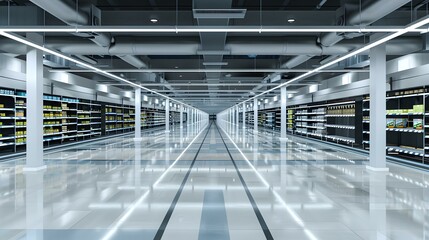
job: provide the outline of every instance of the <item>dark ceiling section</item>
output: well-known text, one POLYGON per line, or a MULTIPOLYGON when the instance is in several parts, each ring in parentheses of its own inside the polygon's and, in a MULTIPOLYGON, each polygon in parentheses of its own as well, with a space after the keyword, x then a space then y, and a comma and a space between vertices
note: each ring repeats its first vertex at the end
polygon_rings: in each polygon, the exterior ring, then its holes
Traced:
MULTIPOLYGON (((292 71, 311 69, 319 66, 328 59, 333 59, 355 49, 362 47, 368 40, 370 34, 322 33, 316 31, 305 33, 261 33, 257 32, 181 33, 162 33, 158 32, 142 33, 125 32, 108 34, 88 33, 78 35, 67 33, 45 33, 45 46, 91 63, 100 68, 108 70, 114 69, 118 75, 139 83, 145 84, 170 96, 185 100, 202 99, 204 101, 192 101, 193 105, 209 112, 218 112, 241 100, 272 87, 277 84, 291 79, 303 73, 292 71), (278 73, 279 69, 289 69, 293 72, 278 73), (92 37, 99 35, 104 37, 99 39, 92 37), (158 70, 151 73, 148 69, 158 70), (215 72, 204 72, 211 69, 215 72), (254 84, 244 86, 239 84, 254 84), (279 74, 281 80, 276 79, 279 74), (104 40, 101 45, 99 40, 104 40)), ((118 26, 122 28, 140 26, 145 28, 184 27, 196 28, 215 27, 219 28, 232 27, 240 28, 245 27, 262 28, 271 27, 327 27, 342 23, 346 26, 372 25, 379 26, 404 26, 417 17, 426 15, 427 5, 418 6, 424 0, 304 0, 137 0, 48 0, 14 0, 0 2, 0 20, 3 24, 18 25, 60 26, 75 25, 72 17, 78 8, 78 15, 90 25, 94 23, 90 20, 99 17, 100 26, 118 26), (233 10, 242 14, 225 17, 220 17, 213 13, 220 10, 233 10), (213 11, 210 16, 196 17, 193 10, 213 11), (21 17, 8 19, 8 10, 21 17), (100 16, 93 15, 94 9, 100 9, 100 16), (71 16, 64 16, 66 12, 71 16)), ((409 34, 387 44, 388 58, 421 50, 421 34, 409 34)), ((19 57, 27 51, 23 46, 14 44, 4 39, 0 39, 0 51, 8 52, 19 57)), ((316 83, 339 75, 341 73, 324 73, 301 81, 304 83, 316 83)), ((101 83, 118 84, 118 81, 110 80, 93 73, 78 73, 80 75, 101 83)), ((348 63, 344 62, 332 69, 341 69, 348 68, 348 63)), ((303 86, 290 86, 289 90, 298 90, 303 86)), ((62 68, 80 69, 75 65, 69 65, 62 68)), ((123 89, 132 89, 128 86, 119 85, 123 89)), ((50 66, 58 66, 57 62, 50 66)))

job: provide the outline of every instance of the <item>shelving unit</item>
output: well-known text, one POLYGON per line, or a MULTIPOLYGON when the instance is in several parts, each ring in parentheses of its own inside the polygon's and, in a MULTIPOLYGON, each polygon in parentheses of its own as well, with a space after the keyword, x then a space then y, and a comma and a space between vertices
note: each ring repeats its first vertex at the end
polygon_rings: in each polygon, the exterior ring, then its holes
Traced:
MULTIPOLYGON (((368 96, 364 96, 351 99, 343 99, 332 102, 315 103, 307 106, 288 106, 288 124, 296 128, 288 131, 291 133, 304 136, 337 143, 349 145, 353 147, 369 150, 370 146, 369 135, 370 137, 370 112, 369 110, 370 100, 368 96), (326 107, 326 114, 321 109, 326 107), (319 109, 315 114, 314 109, 319 109), (289 123, 290 120, 295 123, 289 123)), ((420 163, 429 164, 429 102, 428 98, 429 94, 427 88, 419 88, 414 89, 388 92, 386 96, 386 116, 387 120, 386 125, 387 145, 386 150, 388 155, 391 155, 420 163)))
POLYGON ((287 114, 292 116, 287 120, 292 120, 294 124, 291 125, 294 127, 294 133, 299 135, 315 137, 316 138, 323 138, 326 134, 326 125, 325 127, 326 119, 325 115, 326 113, 326 106, 320 105, 313 105, 315 106, 307 105, 300 106, 295 106, 288 109, 287 111, 293 111, 293 114, 287 114))
MULTIPOLYGON (((123 133, 129 131, 133 131, 135 126, 135 111, 134 106, 108 104, 90 100, 73 98, 55 95, 44 95, 43 106, 43 140, 45 146, 55 145, 75 141, 84 140, 109 134, 123 133)), ((27 111, 27 105, 26 92, 21 90, 13 89, 6 89, 2 88, 0 91, 0 149, 1 153, 5 153, 16 152, 25 150, 26 145, 27 111)), ((142 126, 147 128, 158 126, 165 124, 165 114, 163 110, 149 109, 142 109, 142 126)))

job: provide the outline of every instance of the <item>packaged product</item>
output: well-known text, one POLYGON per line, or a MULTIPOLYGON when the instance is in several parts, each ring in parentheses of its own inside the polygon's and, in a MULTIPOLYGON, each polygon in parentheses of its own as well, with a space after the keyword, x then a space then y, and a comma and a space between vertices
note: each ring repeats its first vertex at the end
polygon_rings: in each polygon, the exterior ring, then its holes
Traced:
POLYGON ((423 119, 413 119, 413 128, 416 129, 420 130, 423 129, 423 119))
POLYGON ((395 122, 396 124, 395 119, 389 118, 390 119, 386 119, 386 127, 389 128, 395 128, 395 122))
POLYGON ((407 126, 408 120, 405 118, 399 118, 395 119, 395 127, 398 128, 406 128, 407 126))

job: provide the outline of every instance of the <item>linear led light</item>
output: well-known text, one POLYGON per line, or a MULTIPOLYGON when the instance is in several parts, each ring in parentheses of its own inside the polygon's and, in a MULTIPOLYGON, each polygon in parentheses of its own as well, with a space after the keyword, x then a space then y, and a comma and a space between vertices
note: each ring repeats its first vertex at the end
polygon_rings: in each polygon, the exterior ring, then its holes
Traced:
MULTIPOLYGON (((263 73, 267 72, 290 73, 300 73, 304 72, 312 71, 312 69, 112 69, 108 70, 104 70, 105 72, 114 73, 220 73, 218 72, 227 73, 263 73)), ((366 69, 341 69, 339 70, 319 70, 319 72, 324 73, 334 73, 357 72, 370 72, 366 69)), ((51 69, 50 72, 60 72, 83 73, 93 72, 96 70, 76 69, 51 69)), ((209 80, 220 80, 216 78, 217 79, 206 79, 209 80)))
MULTIPOLYGON (((146 27, 148 26, 122 28, 115 26, 96 27, 84 26, 68 27, 70 26, 62 27, 35 27, 28 26, 24 27, 4 27, 0 28, 0 31, 5 32, 59 32, 63 33, 96 32, 121 33, 125 32, 132 33, 194 33, 209 32, 217 33, 215 32, 238 33, 307 33, 322 32, 326 33, 331 32, 349 32, 372 33, 383 32, 381 33, 398 32, 405 29, 404 28, 396 27, 346 27, 337 26, 289 27, 261 27, 263 26, 251 27, 240 26, 234 27, 210 27, 188 26, 183 26, 179 27, 175 26, 159 27, 146 27)), ((410 32, 418 32, 422 33, 429 32, 427 28, 422 29, 415 28, 407 31, 410 32)))
POLYGON ((259 97, 272 91, 291 84, 297 81, 304 79, 329 67, 348 58, 359 54, 368 50, 372 48, 380 45, 402 35, 417 29, 429 23, 429 17, 425 17, 420 20, 415 22, 400 30, 394 33, 389 34, 386 36, 366 45, 343 56, 333 60, 321 66, 296 77, 289 81, 281 84, 275 87, 265 91, 250 98, 238 104, 246 102, 259 97))
POLYGON ((228 62, 203 62, 203 65, 206 66, 227 66, 228 64, 228 62))
POLYGON ((92 72, 98 73, 98 74, 106 76, 112 79, 124 82, 134 87, 143 89, 144 90, 158 95, 165 98, 182 104, 188 106, 190 106, 186 104, 171 98, 166 95, 159 93, 156 91, 146 88, 128 80, 110 73, 109 72, 95 67, 82 61, 73 58, 61 53, 39 45, 33 42, 23 38, 17 35, 0 31, 0 35, 16 41, 31 47, 42 51, 62 58, 69 61, 80 65, 88 69, 92 72))

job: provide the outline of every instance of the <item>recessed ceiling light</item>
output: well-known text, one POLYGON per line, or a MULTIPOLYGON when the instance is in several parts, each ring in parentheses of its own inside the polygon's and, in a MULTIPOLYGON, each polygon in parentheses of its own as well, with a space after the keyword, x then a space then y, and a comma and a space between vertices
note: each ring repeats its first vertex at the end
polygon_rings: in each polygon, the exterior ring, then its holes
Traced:
POLYGON ((182 76, 184 75, 179 75, 180 78, 184 77, 182 76))
POLYGON ((178 66, 173 67, 176 69, 178 69, 178 66))
POLYGON ((295 22, 295 19, 294 18, 290 18, 289 17, 288 22, 291 23, 295 22))
POLYGON ((154 18, 152 18, 149 20, 153 23, 157 23, 158 21, 158 19, 154 18))

